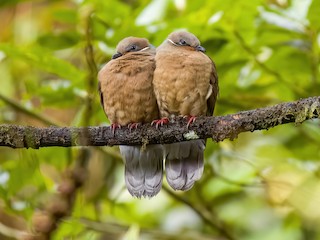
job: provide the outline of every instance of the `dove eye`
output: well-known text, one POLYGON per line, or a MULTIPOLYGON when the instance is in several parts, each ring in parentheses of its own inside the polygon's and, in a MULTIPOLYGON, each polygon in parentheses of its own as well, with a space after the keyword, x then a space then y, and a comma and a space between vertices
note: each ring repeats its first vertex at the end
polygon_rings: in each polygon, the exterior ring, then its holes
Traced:
POLYGON ((186 41, 184 39, 180 39, 179 44, 179 45, 183 46, 187 46, 188 45, 186 41))
POLYGON ((128 47, 127 50, 129 52, 137 51, 138 49, 138 47, 136 45, 132 45, 128 47))

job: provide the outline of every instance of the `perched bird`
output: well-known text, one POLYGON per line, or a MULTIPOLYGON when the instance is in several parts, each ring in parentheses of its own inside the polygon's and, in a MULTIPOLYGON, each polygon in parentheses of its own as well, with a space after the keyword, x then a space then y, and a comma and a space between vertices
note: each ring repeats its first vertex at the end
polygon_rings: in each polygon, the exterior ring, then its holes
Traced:
MULTIPOLYGON (((191 33, 184 31, 177 31, 170 34, 166 40, 156 49, 156 67, 153 82, 161 119, 156 122, 160 124, 166 123, 171 116, 184 116, 189 117, 188 126, 194 121, 196 116, 211 115, 213 114, 215 104, 218 92, 218 78, 214 62, 205 54, 205 49, 201 46, 197 37, 191 33)), ((202 175, 204 166, 204 159, 205 140, 203 139, 164 145, 166 157, 165 164, 166 177, 169 184, 174 190, 188 190, 193 186, 195 181, 200 179, 202 175)))
MULTIPOLYGON (((153 90, 152 80, 155 67, 155 49, 149 44, 148 39, 132 37, 128 37, 119 42, 116 49, 117 53, 113 55, 112 59, 101 69, 98 75, 100 96, 102 106, 112 126, 113 132, 118 128, 128 125, 130 129, 137 128, 139 124, 151 122, 153 120, 159 118, 159 113, 158 108, 153 90)), ((120 146, 120 152, 124 159, 125 165, 125 180, 127 188, 131 195, 138 197, 151 197, 157 194, 160 190, 162 185, 163 171, 163 150, 161 145, 148 145, 143 149, 139 146, 120 146)))

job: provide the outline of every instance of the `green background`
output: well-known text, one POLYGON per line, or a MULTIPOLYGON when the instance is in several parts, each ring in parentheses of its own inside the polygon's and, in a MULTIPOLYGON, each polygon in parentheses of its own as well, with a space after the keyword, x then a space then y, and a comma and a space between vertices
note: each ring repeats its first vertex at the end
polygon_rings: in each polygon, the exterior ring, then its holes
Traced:
MULTIPOLYGON (((0 123, 40 126, 67 126, 106 125, 108 121, 100 106, 97 88, 96 73, 111 57, 118 42, 126 36, 147 37, 153 45, 158 46, 171 31, 185 29, 195 34, 216 64, 219 77, 220 92, 214 115, 221 115, 273 105, 282 102, 320 95, 319 55, 320 43, 320 0, 314 0, 211 0, 203 1, 181 0, 96 0, 38 1, 0 0, 0 123)), ((124 168, 117 148, 90 148, 89 174, 85 184, 78 193, 72 215, 62 221, 52 239, 194 239, 224 239, 225 235, 217 230, 217 226, 230 234, 236 239, 260 240, 275 239, 320 239, 319 225, 320 221, 320 120, 312 120, 301 124, 282 125, 269 130, 244 133, 233 141, 226 140, 218 144, 209 140, 206 149, 206 164, 203 178, 188 192, 170 192, 167 187, 152 199, 133 199, 125 189, 123 173, 124 168)), ((33 212, 55 191, 65 168, 75 165, 78 148, 70 149, 52 147, 35 150, 18 150, 0 147, 0 223, 16 228, 28 226, 33 212), (9 219, 13 219, 19 226, 8 225, 9 219)), ((0 229, 0 239, 7 239, 2 235, 0 229)))

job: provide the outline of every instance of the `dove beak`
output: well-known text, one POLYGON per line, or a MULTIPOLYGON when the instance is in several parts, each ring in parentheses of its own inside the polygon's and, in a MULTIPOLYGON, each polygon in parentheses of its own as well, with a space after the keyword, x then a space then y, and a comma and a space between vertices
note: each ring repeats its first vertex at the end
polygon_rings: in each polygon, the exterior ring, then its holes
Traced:
POLYGON ((200 46, 195 47, 196 50, 204 53, 206 52, 206 49, 203 47, 199 45, 200 46))
POLYGON ((122 54, 122 53, 117 52, 117 53, 112 56, 112 59, 115 59, 123 55, 122 54))

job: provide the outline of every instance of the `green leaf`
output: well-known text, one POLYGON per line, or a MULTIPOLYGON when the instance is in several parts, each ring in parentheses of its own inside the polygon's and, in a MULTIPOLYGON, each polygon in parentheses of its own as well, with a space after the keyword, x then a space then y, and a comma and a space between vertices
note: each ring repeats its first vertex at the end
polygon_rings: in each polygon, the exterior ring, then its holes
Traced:
POLYGON ((20 47, 9 44, 2 43, 0 46, 0 50, 4 52, 8 57, 21 59, 27 61, 27 63, 45 71, 58 75, 60 77, 76 82, 81 82, 85 76, 84 72, 80 70, 70 63, 54 56, 52 52, 47 49, 37 46, 20 47))
POLYGON ((80 40, 80 35, 73 31, 67 31, 69 32, 65 32, 55 35, 51 34, 46 34, 39 37, 38 40, 39 44, 43 47, 48 48, 54 50, 58 50, 62 49, 69 48, 77 44, 80 40))
POLYGON ((320 29, 320 22, 319 18, 320 14, 320 0, 313 0, 309 8, 309 11, 307 17, 310 22, 310 26, 311 28, 320 29))

